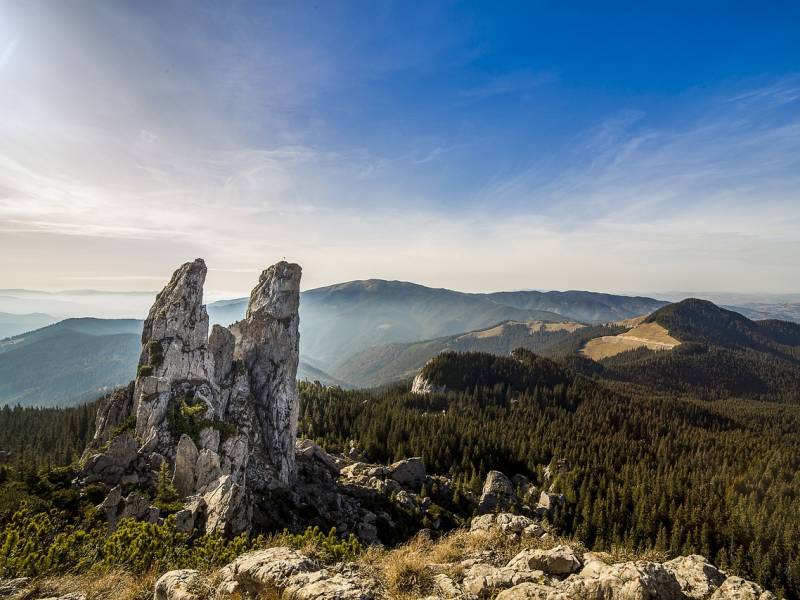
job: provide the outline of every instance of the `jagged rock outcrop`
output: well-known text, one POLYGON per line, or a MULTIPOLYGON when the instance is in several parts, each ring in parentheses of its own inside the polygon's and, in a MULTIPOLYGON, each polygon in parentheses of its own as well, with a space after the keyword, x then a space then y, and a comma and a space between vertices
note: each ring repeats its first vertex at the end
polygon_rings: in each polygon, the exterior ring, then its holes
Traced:
POLYGON ((478 506, 479 512, 484 513, 494 512, 498 510, 505 511, 519 503, 511 481, 502 472, 496 471, 490 471, 487 475, 482 491, 478 506))
MULTIPOLYGON (((130 386, 111 395, 98 410, 96 435, 86 452, 80 482, 101 482, 111 487, 122 486, 121 495, 143 487, 153 492, 161 465, 165 464, 180 497, 186 499, 186 511, 181 512, 180 525, 233 533, 249 529, 255 503, 264 497, 263 492, 288 486, 294 478, 298 401, 296 377, 299 353, 298 317, 300 266, 282 262, 266 269, 252 292, 246 318, 229 329, 216 325, 209 336, 208 314, 203 303, 203 286, 206 274, 206 264, 200 259, 181 265, 156 299, 144 323, 141 354, 136 379, 130 386)), ((153 519, 152 510, 140 515, 135 508, 114 510, 116 495, 102 504, 111 524, 125 516, 153 519)))
POLYGON ((414 378, 412 382, 411 393, 423 395, 434 393, 441 393, 447 390, 444 386, 437 386, 433 384, 420 372, 414 378))

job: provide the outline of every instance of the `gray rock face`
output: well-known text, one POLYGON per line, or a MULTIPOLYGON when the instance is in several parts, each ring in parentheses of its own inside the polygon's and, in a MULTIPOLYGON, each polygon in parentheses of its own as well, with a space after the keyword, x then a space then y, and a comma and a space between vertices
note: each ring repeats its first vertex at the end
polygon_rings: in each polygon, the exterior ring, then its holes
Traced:
POLYGON ((479 502, 478 509, 481 513, 488 513, 497 510, 507 510, 518 502, 515 492, 510 480, 502 472, 496 471, 490 471, 487 475, 479 502))
POLYGON ((322 568, 318 563, 299 552, 285 547, 277 547, 242 555, 220 571, 221 581, 218 588, 218 596, 237 594, 259 597, 280 591, 280 597, 295 600, 371 600, 378 597, 378 587, 373 578, 350 565, 337 565, 338 569, 322 568))
POLYGON ((99 406, 95 421, 95 435, 93 440, 90 444, 87 452, 98 449, 103 444, 108 441, 112 431, 123 423, 122 422, 132 414, 133 406, 133 381, 130 384, 115 391, 99 406))
MULTIPOLYGON (((259 444, 264 450, 279 485, 288 485, 294 477, 294 448, 297 432, 299 401, 296 376, 299 359, 299 290, 301 269, 299 265, 280 262, 264 271, 251 294, 245 320, 238 325, 241 333, 235 353, 242 358, 248 374, 250 390, 254 398, 254 424, 257 430, 259 444)), ((253 464, 255 470, 263 465, 253 464)))
POLYGON ((413 380, 412 383, 411 393, 415 394, 424 395, 435 393, 442 393, 446 391, 445 386, 435 386, 420 373, 418 373, 413 380))
POLYGON ((231 331, 226 328, 216 324, 212 328, 209 340, 209 349, 213 357, 215 381, 221 382, 227 378, 230 372, 232 366, 236 341, 234 336, 231 331))
POLYGON ((199 572, 195 570, 182 569, 167 572, 158 579, 155 585, 154 596, 154 600, 200 600, 200 597, 192 591, 194 586, 199 580, 199 572))
POLYGON ((549 550, 525 550, 521 552, 510 561, 507 566, 519 570, 538 570, 551 575, 568 575, 581 569, 581 562, 569 546, 558 546, 549 550))
POLYGON ((412 489, 416 489, 422 486, 426 480, 426 469, 423 460, 419 457, 414 457, 396 462, 389 466, 389 477, 393 480, 412 489))

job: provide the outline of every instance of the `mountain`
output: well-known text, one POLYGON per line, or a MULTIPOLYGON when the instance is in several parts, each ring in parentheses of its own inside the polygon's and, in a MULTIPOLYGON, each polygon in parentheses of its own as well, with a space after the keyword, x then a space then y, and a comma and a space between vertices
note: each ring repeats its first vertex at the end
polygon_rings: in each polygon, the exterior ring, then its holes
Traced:
POLYGON ((656 325, 679 343, 670 350, 654 350, 644 346, 607 357, 600 361, 603 368, 602 377, 630 382, 652 389, 711 398, 744 397, 793 403, 800 403, 800 324, 774 320, 753 321, 736 312, 727 310, 705 300, 688 299, 659 309, 644 320, 643 325, 656 325))
POLYGON ((800 302, 771 303, 755 302, 738 305, 724 306, 724 308, 737 312, 749 318, 754 320, 777 319, 787 321, 800 322, 800 302))
POLYGON ((648 314, 669 303, 664 301, 643 297, 635 297, 583 291, 551 291, 547 292, 533 291, 487 293, 487 297, 499 303, 517 308, 550 311, 576 321, 595 324, 612 322, 648 314))
POLYGON ((507 321, 485 329, 418 342, 387 344, 372 347, 351 356, 334 367, 333 374, 355 386, 369 387, 412 378, 433 356, 448 350, 463 352, 475 351, 507 356, 515 348, 524 348, 540 353, 546 353, 579 330, 590 329, 581 324, 570 322, 557 323, 507 321))
POLYGON ((105 319, 88 317, 86 318, 70 318, 50 325, 8 338, 0 340, 0 354, 20 349, 26 346, 38 344, 44 342, 50 338, 73 334, 81 334, 91 336, 101 336, 119 334, 130 334, 141 335, 142 321, 135 319, 105 319))
POLYGON ((130 334, 93 335, 74 331, 63 332, 8 350, 0 355, 0 405, 68 406, 95 399, 109 390, 127 382, 133 376, 140 349, 140 335, 130 334))
POLYGON ((489 294, 472 294, 396 281, 367 280, 350 282, 304 292, 301 297, 301 336, 305 354, 318 360, 328 368, 359 352, 373 346, 391 343, 404 343, 437 338, 490 327, 505 321, 529 321, 560 322, 566 320, 595 323, 613 321, 649 313, 665 303, 656 300, 580 292, 513 292, 489 294))
POLYGON ((18 314, 6 313, 0 312, 0 339, 2 339, 13 336, 43 327, 58 321, 56 317, 43 313, 18 314))
POLYGON ((496 389, 501 387, 508 391, 534 393, 537 389, 553 391, 556 386, 564 386, 577 385, 583 382, 572 372, 551 360, 537 355, 530 351, 521 348, 514 350, 508 357, 479 352, 445 352, 428 361, 420 371, 414 383, 415 387, 448 391, 469 392, 477 389, 496 389))
POLYGON ((154 298, 154 292, 120 292, 96 290, 69 290, 53 292, 22 289, 0 289, 0 311, 11 313, 23 313, 40 312, 55 316, 54 321, 75 317, 92 316, 104 318, 124 318, 143 315, 154 298))

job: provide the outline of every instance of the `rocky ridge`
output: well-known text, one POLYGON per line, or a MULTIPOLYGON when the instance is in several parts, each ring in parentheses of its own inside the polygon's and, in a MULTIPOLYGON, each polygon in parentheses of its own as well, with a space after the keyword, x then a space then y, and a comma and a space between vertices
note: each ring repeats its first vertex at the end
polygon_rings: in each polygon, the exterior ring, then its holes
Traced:
MULTIPOLYGON (((298 550, 286 547, 275 547, 244 554, 211 576, 192 570, 175 570, 163 574, 155 585, 154 600, 197 600, 271 596, 295 600, 371 600, 402 597, 406 598, 478 600, 492 598, 499 600, 774 600, 775 596, 754 583, 723 572, 698 555, 683 556, 664 562, 641 560, 615 563, 602 553, 576 552, 572 546, 558 542, 523 548, 509 559, 502 559, 502 553, 476 549, 503 543, 496 535, 474 527, 468 535, 481 538, 475 549, 451 562, 439 563, 429 560, 420 567, 411 589, 396 589, 405 581, 390 580, 383 569, 370 568, 366 563, 342 563, 324 566, 298 550)), ((434 555, 437 544, 423 541, 418 551, 434 555)), ((499 521, 512 522, 515 516, 503 513, 496 515, 499 521)), ((391 554, 384 558, 386 569, 394 558, 391 554)))

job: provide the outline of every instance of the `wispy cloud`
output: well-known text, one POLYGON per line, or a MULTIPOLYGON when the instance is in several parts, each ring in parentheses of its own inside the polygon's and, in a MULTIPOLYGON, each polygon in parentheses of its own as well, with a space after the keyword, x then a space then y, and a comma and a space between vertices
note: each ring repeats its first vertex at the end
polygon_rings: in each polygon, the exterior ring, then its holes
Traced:
POLYGON ((460 97, 471 99, 484 99, 496 96, 528 92, 542 85, 555 81, 557 77, 552 73, 539 73, 527 72, 506 73, 491 78, 479 85, 461 90, 457 93, 460 97))
MULTIPOLYGON (((19 4, 9 14, 21 42, 0 44, 0 255, 13 257, 0 267, 0 277, 11 285, 44 286, 49 279, 114 283, 163 279, 177 263, 204 255, 210 267, 209 289, 248 291, 254 274, 283 255, 305 264, 305 287, 380 275, 463 289, 559 288, 630 289, 741 287, 778 290, 800 279, 800 112, 797 79, 788 78, 675 100, 657 109, 634 100, 617 110, 599 109, 557 138, 546 114, 535 122, 545 134, 528 144, 530 120, 552 105, 530 102, 518 113, 498 116, 491 102, 541 94, 560 83, 550 72, 524 71, 463 76, 454 87, 440 87, 438 69, 454 69, 447 50, 463 32, 444 34, 426 45, 416 38, 385 45, 372 30, 355 39, 277 4, 259 22, 210 3, 196 13, 165 5, 152 12, 115 4, 19 4), (410 68, 422 72, 421 99, 403 87, 410 68), (487 140, 486 129, 492 124, 505 135, 487 140), (738 273, 743 265, 754 267, 745 282, 738 273)), ((424 27, 438 31, 433 18, 424 27)))

